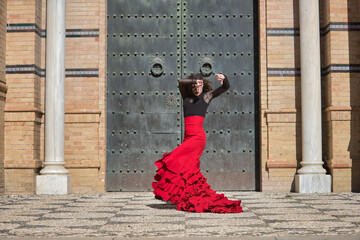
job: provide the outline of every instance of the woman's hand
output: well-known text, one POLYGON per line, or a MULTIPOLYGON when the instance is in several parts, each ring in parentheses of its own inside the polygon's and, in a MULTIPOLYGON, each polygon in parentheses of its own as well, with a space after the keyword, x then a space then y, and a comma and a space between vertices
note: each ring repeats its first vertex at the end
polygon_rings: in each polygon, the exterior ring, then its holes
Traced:
POLYGON ((221 85, 223 84, 223 79, 224 81, 225 77, 223 74, 214 74, 217 76, 217 80, 220 81, 221 85))

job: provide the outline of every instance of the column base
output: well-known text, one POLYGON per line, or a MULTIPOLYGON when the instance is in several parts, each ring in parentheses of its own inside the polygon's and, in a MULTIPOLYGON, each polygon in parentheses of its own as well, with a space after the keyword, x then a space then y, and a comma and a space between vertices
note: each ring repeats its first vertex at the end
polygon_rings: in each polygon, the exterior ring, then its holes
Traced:
POLYGON ((71 193, 72 185, 72 180, 70 175, 39 175, 37 176, 36 177, 36 194, 49 194, 53 195, 62 194, 69 194, 71 193))
POLYGON ((295 192, 300 193, 330 193, 331 191, 331 175, 321 174, 302 174, 298 175, 295 175, 295 192))

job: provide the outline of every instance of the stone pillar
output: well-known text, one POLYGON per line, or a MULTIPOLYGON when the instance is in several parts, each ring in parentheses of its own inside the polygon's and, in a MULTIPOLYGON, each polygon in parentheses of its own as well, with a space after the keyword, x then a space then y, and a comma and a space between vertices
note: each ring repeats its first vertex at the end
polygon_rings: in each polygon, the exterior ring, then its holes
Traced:
POLYGON ((318 0, 299 0, 300 20, 301 73, 301 106, 302 128, 302 168, 298 170, 295 179, 295 191, 301 193, 322 193, 331 192, 331 175, 326 175, 326 171, 323 167, 322 154, 321 112, 321 75, 320 52, 320 39, 319 16, 319 4, 318 0))
POLYGON ((45 167, 40 171, 40 175, 36 177, 36 194, 67 194, 71 192, 71 178, 64 166, 64 123, 65 113, 64 109, 65 71, 65 0, 47 0, 46 43, 46 76, 45 129, 45 167))

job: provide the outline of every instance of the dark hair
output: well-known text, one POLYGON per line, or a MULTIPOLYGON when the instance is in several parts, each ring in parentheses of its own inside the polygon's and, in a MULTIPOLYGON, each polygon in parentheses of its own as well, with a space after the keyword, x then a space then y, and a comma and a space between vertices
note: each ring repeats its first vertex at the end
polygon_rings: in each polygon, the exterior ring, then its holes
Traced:
MULTIPOLYGON (((193 73, 186 78, 188 79, 203 80, 203 84, 204 84, 203 88, 203 92, 207 92, 212 90, 212 83, 210 81, 203 77, 204 76, 200 73, 193 73)), ((187 95, 193 95, 192 90, 192 84, 187 84, 189 85, 185 85, 185 91, 187 95)))

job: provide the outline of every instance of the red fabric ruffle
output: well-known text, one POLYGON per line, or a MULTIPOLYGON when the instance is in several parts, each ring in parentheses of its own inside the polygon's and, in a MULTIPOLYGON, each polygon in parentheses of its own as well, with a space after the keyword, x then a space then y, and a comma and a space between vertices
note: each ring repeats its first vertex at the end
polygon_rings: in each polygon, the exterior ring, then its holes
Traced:
POLYGON ((153 193, 164 200, 169 201, 177 205, 177 209, 182 211, 195 212, 231 213, 237 213, 242 212, 241 201, 234 201, 230 200, 222 194, 217 194, 206 181, 207 180, 200 171, 199 167, 200 163, 199 158, 205 146, 205 135, 203 132, 202 125, 203 117, 189 117, 185 118, 185 138, 182 144, 169 154, 165 153, 162 158, 154 163, 158 168, 157 173, 154 178, 157 182, 151 183, 154 189, 153 193))

